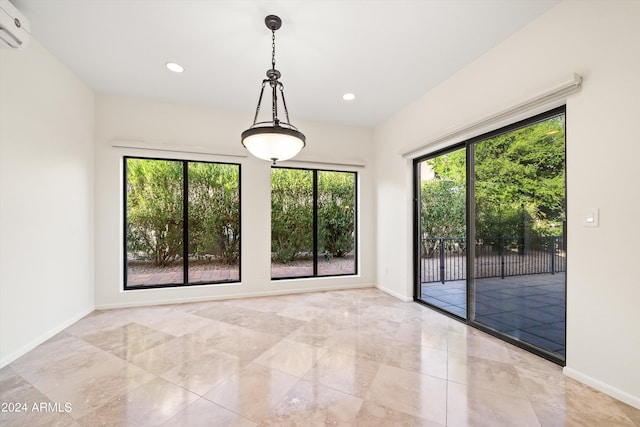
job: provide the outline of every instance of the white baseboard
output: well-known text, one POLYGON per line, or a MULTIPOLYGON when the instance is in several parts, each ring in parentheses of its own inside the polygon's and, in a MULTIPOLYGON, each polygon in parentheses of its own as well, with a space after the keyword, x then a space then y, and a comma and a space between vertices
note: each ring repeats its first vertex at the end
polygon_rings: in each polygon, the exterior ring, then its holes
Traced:
POLYGON ((588 385, 625 403, 638 409, 640 409, 640 397, 632 395, 624 391, 589 376, 569 367, 564 367, 563 370, 564 375, 588 385))
POLYGON ((242 292, 232 294, 203 296, 197 297, 162 298, 163 299, 104 304, 96 305, 96 310, 137 307, 158 305, 175 304, 234 299, 263 297, 285 295, 304 293, 333 291, 368 288, 376 288, 371 284, 358 284, 360 285, 336 286, 329 287, 323 286, 313 288, 278 290, 272 291, 250 292, 252 293, 242 292))
POLYGON ((21 347, 0 359, 0 368, 6 366, 57 334, 89 314, 93 312, 95 308, 91 307, 92 308, 86 309, 62 322, 46 332, 40 335, 21 347))
POLYGON ((378 289, 392 296, 405 302, 412 302, 413 298, 412 297, 408 297, 397 292, 384 287, 376 286, 377 288, 378 289))

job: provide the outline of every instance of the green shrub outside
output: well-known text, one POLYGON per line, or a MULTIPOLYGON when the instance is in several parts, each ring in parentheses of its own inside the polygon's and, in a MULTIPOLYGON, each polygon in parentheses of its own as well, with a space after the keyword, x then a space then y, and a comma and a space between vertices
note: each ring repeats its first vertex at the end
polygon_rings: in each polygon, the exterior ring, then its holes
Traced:
MULTIPOLYGON (((434 179, 422 181, 421 186, 420 229, 424 237, 434 238, 447 237, 464 237, 466 233, 466 190, 464 184, 448 180, 434 179)), ((427 244, 427 240, 421 239, 421 256, 430 258, 437 246, 427 244)))
MULTIPOLYGON (((274 168, 271 175, 272 207, 272 248, 273 260, 291 264, 294 260, 313 256, 313 171, 307 170, 274 168)), ((326 258, 343 257, 354 249, 355 211, 355 183, 354 174, 350 173, 318 171, 318 252, 326 258)))
MULTIPOLYGON (((138 159, 127 159, 127 248, 128 252, 153 261, 155 265, 165 266, 172 261, 181 258, 183 251, 183 162, 173 161, 138 159)), ((188 165, 189 192, 188 205, 189 235, 189 254, 196 259, 218 259, 229 264, 235 263, 239 257, 239 208, 238 167, 234 165, 192 162, 188 165)))
POLYGON ((188 175, 189 179, 189 251, 196 257, 201 258, 213 255, 226 264, 233 264, 237 262, 240 254, 239 191, 238 166, 230 165, 206 163, 189 163, 188 175))
POLYGON ((134 159, 127 159, 127 252, 135 253, 153 261, 155 265, 166 265, 181 255, 183 251, 183 216, 182 195, 183 187, 182 164, 178 162, 134 159))
POLYGON ((353 173, 329 172, 318 172, 318 228, 319 252, 327 258, 338 257, 343 257, 354 249, 355 211, 355 179, 353 173))
MULTIPOLYGON (((127 251, 142 259, 152 260, 155 265, 165 266, 183 256, 183 163, 179 161, 128 158, 127 163, 127 251)), ((239 257, 240 243, 238 166, 203 162, 188 162, 188 220, 190 257, 207 261, 217 260, 229 264, 237 263, 239 257)), ((273 168, 271 178, 272 203, 271 234, 274 261, 289 263, 297 259, 309 257, 313 254, 313 171, 273 168)), ((343 257, 354 249, 355 211, 354 174, 320 171, 318 177, 318 251, 327 258, 343 257)))
POLYGON ((308 170, 284 169, 273 168, 271 172, 271 247, 273 259, 280 262, 289 263, 298 258, 312 254, 313 250, 313 172, 308 170))

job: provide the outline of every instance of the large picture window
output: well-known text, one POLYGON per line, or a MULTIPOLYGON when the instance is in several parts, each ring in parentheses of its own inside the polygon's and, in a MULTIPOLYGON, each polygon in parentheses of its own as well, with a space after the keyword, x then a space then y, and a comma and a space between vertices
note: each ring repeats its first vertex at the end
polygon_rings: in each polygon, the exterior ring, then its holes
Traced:
POLYGON ((129 289, 235 282, 240 281, 240 165, 231 164, 144 158, 124 157, 124 288, 129 289))
POLYGON ((272 279, 349 275, 357 274, 357 223, 356 189, 357 173, 350 172, 285 168, 273 167, 271 175, 271 240, 272 252, 271 275, 272 279))

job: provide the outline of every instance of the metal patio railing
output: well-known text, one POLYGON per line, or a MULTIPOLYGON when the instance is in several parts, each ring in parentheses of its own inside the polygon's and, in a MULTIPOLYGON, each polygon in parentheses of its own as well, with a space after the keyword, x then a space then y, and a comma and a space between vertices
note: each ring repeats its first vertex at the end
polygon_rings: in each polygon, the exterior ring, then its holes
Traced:
MULTIPOLYGON (((475 278, 483 278, 516 276, 536 274, 553 274, 566 271, 566 261, 563 236, 550 236, 546 237, 530 236, 510 238, 506 237, 484 238, 475 239, 475 278)), ((422 283, 454 281, 466 279, 467 271, 467 243, 466 238, 443 238, 422 238, 421 243, 420 275, 422 283)))

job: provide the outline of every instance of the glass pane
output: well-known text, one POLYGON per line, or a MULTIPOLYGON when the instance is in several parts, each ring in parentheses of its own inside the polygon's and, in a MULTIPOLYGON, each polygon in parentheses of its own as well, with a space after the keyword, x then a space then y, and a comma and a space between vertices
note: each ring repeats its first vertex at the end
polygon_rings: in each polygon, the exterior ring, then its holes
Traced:
POLYGON ((313 171, 281 168, 272 168, 271 175, 271 247, 272 253, 271 278, 299 277, 313 276, 313 171))
POLYGON ((563 360, 565 353, 565 249, 564 243, 565 217, 565 159, 564 114, 476 143, 474 147, 475 191, 474 298, 472 319, 511 337, 533 345, 563 360))
POLYGON ((127 228, 126 232, 127 258, 127 287, 171 284, 178 285, 184 283, 183 266, 183 173, 182 162, 127 158, 126 162, 127 182, 127 228))
POLYGON ((193 162, 189 162, 188 167, 189 207, 188 211, 189 245, 189 283, 209 283, 235 281, 239 281, 240 235, 239 165, 193 162))
POLYGON ((351 172, 340 172, 318 171, 318 276, 356 274, 355 250, 356 246, 355 225, 355 204, 356 174, 351 172))
POLYGON ((419 213, 420 281, 420 299, 465 319, 467 313, 466 280, 466 148, 420 162, 417 169, 420 195, 419 213))

